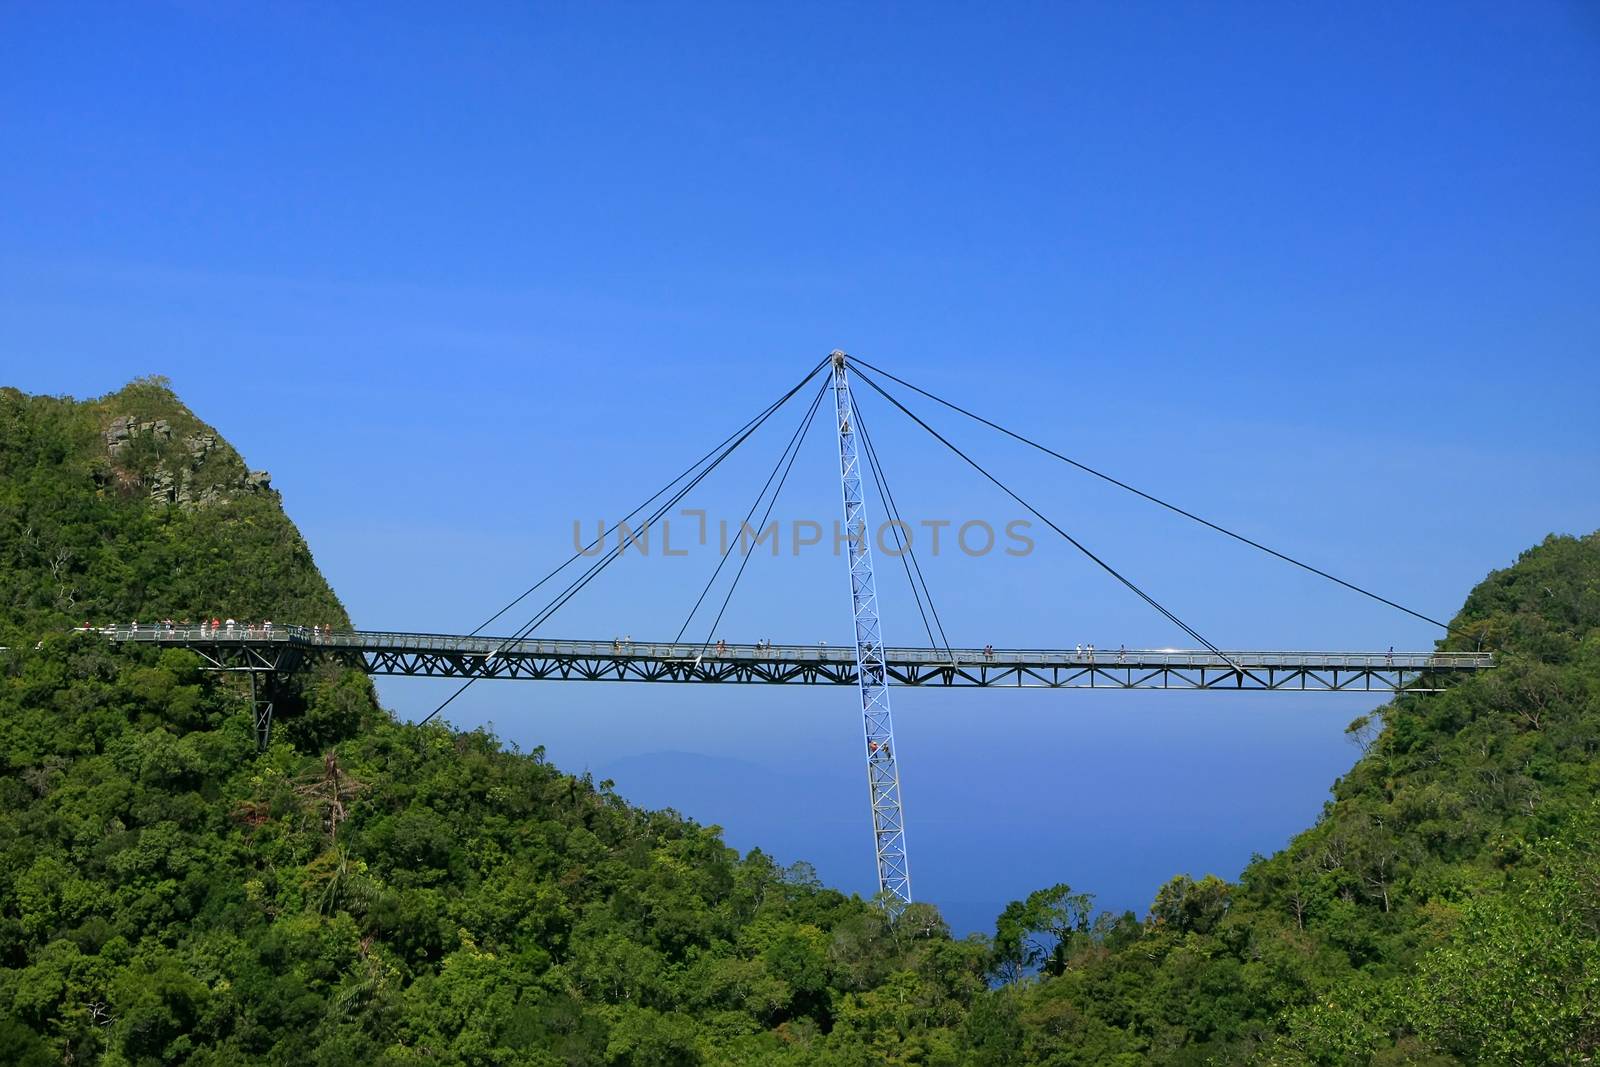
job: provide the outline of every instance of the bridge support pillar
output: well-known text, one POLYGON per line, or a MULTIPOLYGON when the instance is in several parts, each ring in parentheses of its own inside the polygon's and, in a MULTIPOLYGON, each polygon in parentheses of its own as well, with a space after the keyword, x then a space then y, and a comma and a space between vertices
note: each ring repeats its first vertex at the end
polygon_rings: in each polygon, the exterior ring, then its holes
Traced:
POLYGON ((277 672, 273 670, 263 671, 249 671, 251 694, 251 702, 258 752, 264 752, 269 744, 273 717, 278 687, 277 672))
POLYGON ((836 409, 845 531, 848 541, 848 567, 851 592, 859 694, 865 733, 867 773, 880 899, 895 917, 912 901, 900 785, 890 706, 889 681, 876 596, 870 538, 845 353, 832 352, 832 380, 836 409))

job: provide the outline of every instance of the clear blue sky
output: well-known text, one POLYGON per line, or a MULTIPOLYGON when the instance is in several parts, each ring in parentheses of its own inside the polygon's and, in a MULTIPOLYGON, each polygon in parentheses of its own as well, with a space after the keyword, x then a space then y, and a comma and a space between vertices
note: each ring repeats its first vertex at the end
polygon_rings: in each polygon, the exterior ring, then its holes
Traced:
MULTIPOLYGON (((0 380, 30 390, 95 396, 141 373, 166 373, 193 407, 266 469, 361 626, 469 628, 566 550, 573 518, 616 517, 834 347, 845 347, 1144 486, 1439 616, 1452 613, 1471 584, 1547 533, 1599 527, 1600 17, 1583 3, 1358 5, 1309 10, 1255 4, 825 5, 350 5, 7 5, 0 27, 0 380)), ((1372 704, 1355 697, 914 693, 897 697, 915 890, 970 925, 1026 891, 1062 879, 1116 907, 1141 907, 1177 871, 1228 875, 1314 818, 1330 782, 1354 758, 1341 727, 1372 704)), ((450 714, 616 779, 624 794, 727 826, 732 843, 815 860, 830 882, 866 890, 871 876, 854 698, 845 691, 481 686, 450 714)), ((1220 645, 1277 647, 1426 646, 1435 633, 962 427, 959 439, 1220 645)), ((1043 536, 1031 559, 930 560, 930 579, 956 639, 977 644, 1178 644, 1182 635, 1043 536)), ((754 560, 723 629, 727 637, 846 641, 849 621, 838 560, 754 560)), ((621 564, 555 620, 550 634, 652 636, 676 631, 710 558, 621 564)), ((904 510, 919 516, 1009 520, 1017 510, 907 430, 881 404, 868 407, 904 510)), ((779 514, 832 519, 835 469, 820 431, 809 440, 779 514)), ((737 518, 794 418, 697 500, 737 518)), ((893 574, 883 578, 889 640, 916 641, 914 611, 893 574)), ((425 713, 438 690, 397 680, 381 690, 403 715, 425 713)))

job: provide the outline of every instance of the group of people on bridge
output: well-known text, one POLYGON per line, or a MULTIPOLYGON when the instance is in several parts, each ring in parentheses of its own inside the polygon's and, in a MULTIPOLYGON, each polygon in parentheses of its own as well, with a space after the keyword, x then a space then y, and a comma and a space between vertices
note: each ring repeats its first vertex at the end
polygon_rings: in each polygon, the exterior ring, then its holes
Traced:
MULTIPOLYGON (((636 645, 630 635, 612 638, 611 646, 614 654, 634 654, 636 645)), ((772 654, 777 646, 772 640, 763 638, 754 643, 753 650, 758 654, 772 654)), ((725 639, 717 639, 710 647, 710 651, 717 656, 726 656, 731 648, 725 639)), ((826 649, 826 641, 819 642, 818 649, 826 649)), ((650 649, 653 655, 656 646, 650 645, 650 649)))
MULTIPOLYGON (((1087 645, 1080 643, 1075 646, 1074 659, 1079 662, 1084 662, 1091 665, 1095 663, 1095 646, 1091 643, 1087 645)), ((986 644, 982 649, 983 658, 987 661, 994 661, 996 654, 993 644, 986 644)), ((1126 663, 1126 647, 1124 645, 1119 647, 1116 657, 1116 663, 1126 663)))
MULTIPOLYGON (((214 616, 209 619, 202 618, 197 625, 188 619, 175 620, 170 617, 148 623, 135 619, 126 627, 133 636, 145 633, 162 634, 193 633, 200 638, 217 637, 271 638, 276 634, 306 632, 306 627, 290 627, 286 630, 276 628, 270 619, 257 622, 241 622, 231 617, 214 616)), ((324 641, 334 633, 333 627, 326 625, 314 625, 308 629, 313 641, 324 641)), ((86 632, 115 633, 120 627, 115 625, 98 627, 86 619, 80 630, 86 632)))

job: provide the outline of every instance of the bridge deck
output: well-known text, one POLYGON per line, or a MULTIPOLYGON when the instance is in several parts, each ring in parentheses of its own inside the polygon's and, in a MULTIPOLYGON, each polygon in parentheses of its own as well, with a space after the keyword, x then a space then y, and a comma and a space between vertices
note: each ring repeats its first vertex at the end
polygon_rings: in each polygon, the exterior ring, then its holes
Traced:
MULTIPOLYGON (((97 631, 118 643, 138 642, 188 648, 200 654, 212 669, 250 671, 291 670, 321 662, 337 662, 377 675, 536 680, 638 681, 691 683, 856 684, 858 669, 853 648, 822 645, 727 645, 722 647, 650 642, 584 641, 368 631, 323 631, 296 626, 220 628, 129 625, 97 631)), ((885 648, 885 666, 891 682, 902 686, 1029 688, 1194 689, 1329 691, 1438 691, 1455 675, 1494 667, 1493 657, 1488 653, 1225 651, 1226 659, 1208 651, 1165 649, 1072 651, 1062 650, 885 648)))

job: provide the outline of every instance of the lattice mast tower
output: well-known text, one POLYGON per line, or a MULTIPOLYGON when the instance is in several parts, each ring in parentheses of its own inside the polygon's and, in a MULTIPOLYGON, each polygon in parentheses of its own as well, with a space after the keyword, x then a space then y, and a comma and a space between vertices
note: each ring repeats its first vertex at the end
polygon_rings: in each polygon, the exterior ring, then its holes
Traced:
POLYGON ((867 520, 846 354, 837 350, 832 353, 832 385, 836 409, 844 515, 860 700, 864 723, 867 771, 880 895, 891 912, 896 914, 911 901, 900 787, 892 725, 888 681, 873 569, 870 527, 867 520))

